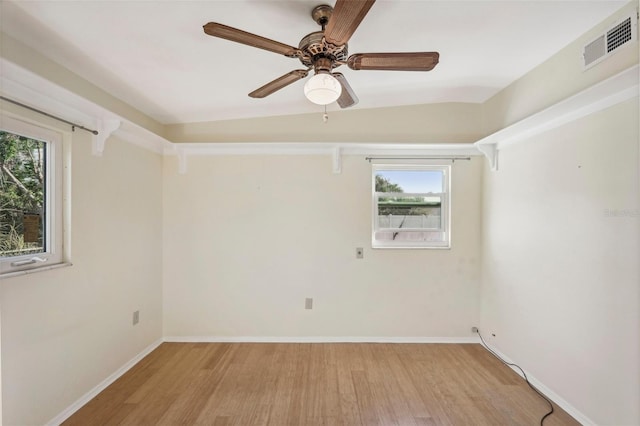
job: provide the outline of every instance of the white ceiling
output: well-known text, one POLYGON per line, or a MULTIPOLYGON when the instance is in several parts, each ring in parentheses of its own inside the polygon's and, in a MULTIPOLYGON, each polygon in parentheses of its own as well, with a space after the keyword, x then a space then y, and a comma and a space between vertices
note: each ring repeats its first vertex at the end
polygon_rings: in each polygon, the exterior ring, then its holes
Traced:
MULTIPOLYGON (((210 21, 222 23, 295 46, 304 35, 320 29, 310 16, 311 9, 323 0, 273 1, 269 0, 197 1, 128 1, 124 0, 96 1, 1 1, 1 30, 16 38, 162 123, 180 123, 315 112, 321 109, 303 98, 303 81, 297 82, 264 99, 250 99, 247 93, 292 70, 303 68, 298 60, 205 35, 201 26, 210 21)), ((626 1, 541 1, 513 0, 489 1, 377 0, 349 43, 349 52, 440 51, 440 63, 432 72, 355 71, 340 67, 361 100, 355 108, 366 108, 444 102, 482 102, 548 58, 624 5, 626 1)), ((334 103, 328 109, 339 109, 334 103)))

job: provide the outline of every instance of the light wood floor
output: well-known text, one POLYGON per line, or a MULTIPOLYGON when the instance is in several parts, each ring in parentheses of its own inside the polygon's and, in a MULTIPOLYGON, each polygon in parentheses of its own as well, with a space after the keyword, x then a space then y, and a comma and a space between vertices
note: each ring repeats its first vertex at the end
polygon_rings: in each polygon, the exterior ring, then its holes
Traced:
MULTIPOLYGON (((477 344, 306 344, 164 343, 66 421, 65 425, 276 425, 530 425, 538 425, 540 419, 547 411, 547 405, 512 371, 477 344)), ((556 412, 545 420, 545 426, 579 424, 557 406, 556 412)))

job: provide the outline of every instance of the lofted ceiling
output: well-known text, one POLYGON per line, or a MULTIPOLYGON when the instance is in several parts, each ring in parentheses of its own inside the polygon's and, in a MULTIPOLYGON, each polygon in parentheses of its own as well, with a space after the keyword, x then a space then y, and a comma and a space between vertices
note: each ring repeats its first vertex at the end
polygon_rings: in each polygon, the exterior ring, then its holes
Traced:
MULTIPOLYGON (((311 103, 303 96, 303 79, 263 99, 249 98, 247 93, 292 70, 303 68, 298 60, 205 35, 202 26, 211 20, 295 46, 303 36, 320 29, 311 17, 311 10, 323 0, 274 1, 270 0, 196 1, 176 0, 170 1, 82 0, 1 1, 0 29, 160 122, 168 124, 318 112, 323 108, 311 103)), ((346 77, 361 101, 352 109, 448 102, 481 103, 544 61, 624 5, 625 1, 605 0, 537 1, 517 0, 487 1, 377 0, 349 42, 349 53, 435 51, 440 53, 440 64, 430 72, 354 71, 344 66, 338 68, 346 77)), ((340 109, 335 103, 328 110, 340 109)))

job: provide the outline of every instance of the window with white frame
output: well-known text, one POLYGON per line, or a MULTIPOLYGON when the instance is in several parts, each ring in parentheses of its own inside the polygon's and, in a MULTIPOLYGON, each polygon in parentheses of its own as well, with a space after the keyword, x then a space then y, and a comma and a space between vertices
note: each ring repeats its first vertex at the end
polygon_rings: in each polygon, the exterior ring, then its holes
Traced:
POLYGON ((0 274, 15 272, 61 263, 63 259, 62 176, 62 137, 59 133, 27 123, 7 117, 2 117, 0 128, 0 274))
POLYGON ((450 165, 394 164, 373 164, 373 215, 372 248, 450 248, 450 165))

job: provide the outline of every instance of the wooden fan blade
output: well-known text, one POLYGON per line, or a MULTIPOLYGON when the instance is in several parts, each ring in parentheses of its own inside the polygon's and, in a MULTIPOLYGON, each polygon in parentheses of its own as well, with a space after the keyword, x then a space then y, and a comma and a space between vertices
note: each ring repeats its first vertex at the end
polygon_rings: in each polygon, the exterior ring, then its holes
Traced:
POLYGON ((300 50, 294 47, 263 37, 221 24, 213 22, 210 22, 203 26, 205 33, 212 36, 221 38, 254 47, 277 53, 290 57, 295 57, 300 54, 300 50))
POLYGON ((305 77, 308 75, 308 70, 294 70, 270 82, 250 93, 249 96, 253 98, 263 98, 305 77))
POLYGON ((375 2, 375 0, 337 0, 330 18, 325 30, 325 38, 327 42, 340 46, 345 45, 351 37, 371 7, 375 2))
POLYGON ((340 96, 337 100, 337 102, 341 108, 347 108, 357 104, 359 100, 355 93, 342 73, 335 73, 331 74, 338 80, 342 87, 342 91, 340 96))
POLYGON ((430 71, 439 63, 439 52, 414 52, 412 53, 367 53, 351 55, 348 59, 347 63, 349 67, 354 70, 382 70, 405 71, 430 71))

